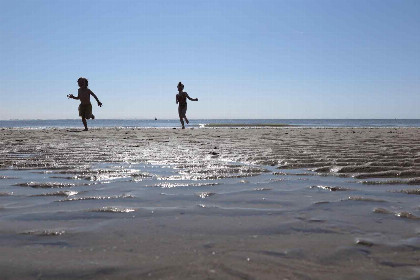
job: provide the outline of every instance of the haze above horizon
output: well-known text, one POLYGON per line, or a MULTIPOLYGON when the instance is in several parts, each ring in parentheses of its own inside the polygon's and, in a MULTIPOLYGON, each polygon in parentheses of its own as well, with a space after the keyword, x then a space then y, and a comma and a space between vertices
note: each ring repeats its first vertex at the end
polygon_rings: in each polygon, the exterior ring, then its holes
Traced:
POLYGON ((0 119, 77 119, 77 101, 67 99, 66 94, 77 94, 77 79, 82 76, 89 79, 89 87, 105 105, 101 108, 94 106, 94 114, 101 119, 177 119, 175 99, 177 82, 182 81, 191 97, 199 97, 199 102, 189 102, 188 117, 194 119, 395 119, 420 119, 420 1, 372 0, 329 1, 325 0, 273 1, 262 0, 186 1, 113 1, 72 1, 23 0, 19 1, 0 1, 0 15, 3 20, 0 26, 0 119))

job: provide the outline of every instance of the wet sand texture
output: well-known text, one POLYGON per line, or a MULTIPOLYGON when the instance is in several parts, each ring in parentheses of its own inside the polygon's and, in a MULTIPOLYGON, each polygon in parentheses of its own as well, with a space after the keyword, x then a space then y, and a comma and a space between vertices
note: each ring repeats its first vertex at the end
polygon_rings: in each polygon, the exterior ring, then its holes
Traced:
POLYGON ((325 128, 265 127, 256 128, 156 129, 108 128, 79 132, 62 129, 2 129, 0 135, 0 279, 420 279, 420 207, 418 198, 420 181, 420 128, 325 128))
MULTIPOLYGON (((309 168, 316 172, 330 175, 349 176, 362 179, 373 178, 394 178, 388 183, 404 183, 418 185, 420 181, 420 134, 418 128, 334 128, 328 129, 306 128, 268 129, 196 129, 187 131, 164 129, 99 129, 83 133, 70 132, 64 129, 38 130, 6 130, 0 131, 2 146, 0 168, 44 168, 48 169, 72 167, 76 165, 85 165, 94 162, 158 162, 162 164, 179 165, 188 173, 204 179, 211 176, 206 168, 209 162, 218 162, 222 165, 225 160, 262 165, 269 165, 281 168, 309 168)), ((254 172, 251 170, 245 170, 245 175, 254 172)))

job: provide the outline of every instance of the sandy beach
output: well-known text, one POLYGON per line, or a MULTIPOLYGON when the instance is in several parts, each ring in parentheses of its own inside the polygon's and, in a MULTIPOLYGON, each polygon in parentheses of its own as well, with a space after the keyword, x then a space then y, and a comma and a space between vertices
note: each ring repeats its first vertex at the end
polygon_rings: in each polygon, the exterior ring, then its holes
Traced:
POLYGON ((0 129, 0 279, 418 279, 420 275, 420 128, 309 128, 281 127, 235 128, 223 127, 198 129, 140 128, 99 128, 84 132, 74 129, 0 129))

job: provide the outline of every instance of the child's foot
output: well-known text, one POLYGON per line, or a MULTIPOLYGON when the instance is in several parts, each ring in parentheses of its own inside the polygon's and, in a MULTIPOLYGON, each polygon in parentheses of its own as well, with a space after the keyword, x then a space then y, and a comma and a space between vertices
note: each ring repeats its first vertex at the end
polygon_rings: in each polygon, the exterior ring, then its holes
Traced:
POLYGON ((86 128, 82 131, 88 131, 88 128, 86 128))
POLYGON ((182 129, 185 129, 184 125, 183 127, 182 125, 182 129))
POLYGON ((189 124, 189 120, 187 119, 185 119, 186 123, 189 124))

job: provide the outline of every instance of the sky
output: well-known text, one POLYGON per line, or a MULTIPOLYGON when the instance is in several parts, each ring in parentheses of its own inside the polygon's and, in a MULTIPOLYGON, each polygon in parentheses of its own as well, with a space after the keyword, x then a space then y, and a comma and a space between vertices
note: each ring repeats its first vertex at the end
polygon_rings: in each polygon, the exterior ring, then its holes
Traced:
POLYGON ((89 87, 105 106, 98 108, 92 98, 96 118, 174 119, 178 118, 175 97, 179 80, 185 85, 185 91, 199 102, 189 102, 187 117, 196 119, 213 118, 299 119, 316 118, 420 118, 420 0, 266 0, 135 0, 0 0, 0 119, 78 119, 78 101, 65 98, 67 94, 77 94, 77 78, 84 77, 89 78, 89 87))

